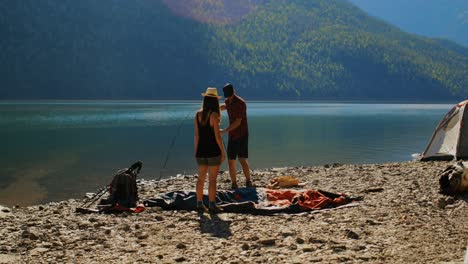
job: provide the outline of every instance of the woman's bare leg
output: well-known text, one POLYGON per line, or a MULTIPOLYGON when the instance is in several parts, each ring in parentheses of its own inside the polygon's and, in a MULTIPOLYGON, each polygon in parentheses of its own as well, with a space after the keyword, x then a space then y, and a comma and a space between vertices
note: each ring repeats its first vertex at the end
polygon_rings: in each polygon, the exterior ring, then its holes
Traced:
POLYGON ((214 202, 216 198, 217 182, 217 177, 219 170, 219 165, 215 166, 209 166, 208 171, 209 169, 209 183, 208 192, 209 200, 210 202, 214 202))
POLYGON ((203 197, 203 190, 207 172, 208 170, 208 166, 206 165, 199 165, 198 168, 198 177, 196 187, 196 193, 197 201, 202 201, 203 197))

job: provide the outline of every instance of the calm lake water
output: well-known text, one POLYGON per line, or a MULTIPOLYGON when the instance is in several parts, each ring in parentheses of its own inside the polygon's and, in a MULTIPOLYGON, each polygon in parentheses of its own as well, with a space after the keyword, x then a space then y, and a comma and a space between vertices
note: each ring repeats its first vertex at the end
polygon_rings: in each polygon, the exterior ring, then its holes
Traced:
MULTIPOLYGON (((139 178, 156 179, 178 174, 195 172, 196 166, 193 156, 193 117, 201 102, 0 102, 0 136, 2 144, 0 151, 0 204, 7 205, 21 204, 25 205, 76 197, 82 197, 85 192, 94 191, 109 183, 117 169, 127 167, 136 160, 142 160, 144 164, 139 178)), ((250 161, 252 169, 288 166, 304 166, 334 163, 375 163, 411 160, 411 154, 422 152, 439 121, 453 105, 449 104, 374 104, 342 103, 275 103, 249 102, 248 113, 250 132, 250 161)), ((225 113, 220 127, 227 127, 228 121, 225 113)))

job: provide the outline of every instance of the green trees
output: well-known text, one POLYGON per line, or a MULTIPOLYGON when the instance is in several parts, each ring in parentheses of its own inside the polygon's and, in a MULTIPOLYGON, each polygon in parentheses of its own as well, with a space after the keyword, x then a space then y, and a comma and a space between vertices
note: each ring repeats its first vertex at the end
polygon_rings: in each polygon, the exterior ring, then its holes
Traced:
POLYGON ((267 87, 272 95, 284 97, 306 99, 407 99, 424 99, 457 96, 466 96, 468 92, 468 57, 458 51, 467 50, 451 42, 457 49, 447 49, 434 40, 423 38, 408 34, 366 15, 356 8, 344 1, 282 1, 276 0, 260 6, 256 11, 237 24, 213 26, 215 33, 212 56, 221 64, 229 69, 230 76, 254 91, 267 87))
POLYGON ((195 0, 187 7, 182 0, 151 0, 128 1, 106 0, 61 0, 24 0, 11 2, 0 9, 0 95, 0 99, 196 99, 207 86, 220 86, 231 81, 248 99, 359 100, 435 100, 462 98, 468 96, 468 49, 446 40, 429 39, 406 33, 366 14, 345 0, 244 0, 235 3, 229 0, 195 0))

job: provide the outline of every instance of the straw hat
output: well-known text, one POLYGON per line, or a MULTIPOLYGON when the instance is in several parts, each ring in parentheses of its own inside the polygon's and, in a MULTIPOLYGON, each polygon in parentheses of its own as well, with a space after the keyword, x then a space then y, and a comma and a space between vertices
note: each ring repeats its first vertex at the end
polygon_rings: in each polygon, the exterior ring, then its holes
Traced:
POLYGON ((220 96, 218 96, 217 88, 209 87, 208 87, 206 91, 206 92, 201 94, 202 96, 215 97, 219 99, 222 97, 220 96))

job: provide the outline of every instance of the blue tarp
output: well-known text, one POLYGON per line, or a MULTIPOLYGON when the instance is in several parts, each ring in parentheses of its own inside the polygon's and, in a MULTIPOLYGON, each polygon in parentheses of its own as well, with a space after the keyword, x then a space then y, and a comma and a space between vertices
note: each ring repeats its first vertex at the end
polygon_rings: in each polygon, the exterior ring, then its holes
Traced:
MULTIPOLYGON (((260 214, 295 213, 338 207, 357 200, 343 194, 337 194, 319 190, 274 190, 263 188, 241 188, 233 190, 217 190, 216 199, 217 204, 223 208, 225 212, 239 213, 260 214)), ((145 200, 144 205, 148 207, 158 206, 168 210, 196 210, 196 193, 193 191, 173 191, 156 198, 145 200)), ((203 198, 205 204, 208 204, 208 196, 205 194, 203 198)))

